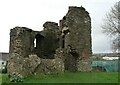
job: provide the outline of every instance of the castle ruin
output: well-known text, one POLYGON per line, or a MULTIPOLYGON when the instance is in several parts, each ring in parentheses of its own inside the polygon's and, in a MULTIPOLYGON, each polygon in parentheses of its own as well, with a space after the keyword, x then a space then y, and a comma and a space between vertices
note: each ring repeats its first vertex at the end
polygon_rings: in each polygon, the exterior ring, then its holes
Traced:
POLYGON ((33 74, 37 71, 42 71, 46 74, 57 73, 64 73, 65 70, 72 71, 72 72, 79 71, 89 71, 91 70, 90 66, 90 62, 83 62, 88 60, 92 53, 91 37, 91 19, 88 12, 82 7, 78 7, 70 6, 68 12, 60 21, 58 27, 58 23, 52 22, 46 22, 43 25, 44 28, 43 31, 35 31, 31 29, 24 27, 16 27, 12 29, 11 28, 10 37, 10 43, 9 56, 7 68, 8 69, 8 73, 10 76, 17 75, 15 76, 20 75, 25 77, 31 74, 33 74))

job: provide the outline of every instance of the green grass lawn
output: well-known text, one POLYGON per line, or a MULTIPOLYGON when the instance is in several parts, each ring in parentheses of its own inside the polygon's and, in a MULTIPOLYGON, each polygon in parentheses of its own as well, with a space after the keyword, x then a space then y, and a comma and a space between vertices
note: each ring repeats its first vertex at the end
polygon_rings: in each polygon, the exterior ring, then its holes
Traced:
MULTIPOLYGON (((53 75, 44 75, 40 73, 39 73, 36 75, 29 76, 28 78, 25 78, 23 83, 118 83, 118 72, 74 72, 76 73, 68 72, 63 73, 65 74, 53 75)), ((2 74, 2 82, 5 83, 10 83, 9 79, 8 78, 7 74, 2 74)))

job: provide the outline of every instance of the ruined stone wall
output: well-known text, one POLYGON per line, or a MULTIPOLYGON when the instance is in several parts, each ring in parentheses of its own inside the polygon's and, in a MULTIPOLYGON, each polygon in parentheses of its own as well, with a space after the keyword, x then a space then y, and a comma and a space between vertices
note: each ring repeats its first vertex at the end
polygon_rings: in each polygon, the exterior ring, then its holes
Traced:
POLYGON ((15 75, 27 76, 34 73, 38 70, 41 70, 47 74, 52 73, 62 73, 65 71, 63 70, 74 71, 86 71, 84 70, 89 71, 90 69, 88 64, 89 64, 89 57, 92 53, 91 44, 91 19, 88 12, 82 7, 69 7, 68 13, 64 16, 62 20, 60 20, 60 26, 58 26, 58 24, 54 22, 47 22, 44 24, 43 25, 43 31, 34 31, 25 27, 16 27, 12 29, 11 28, 10 37, 10 46, 8 64, 7 66, 8 70, 8 74, 11 76, 15 75), (88 61, 85 60, 87 60, 88 58, 88 61))
POLYGON ((82 7, 69 7, 68 13, 63 18, 60 22, 60 27, 61 25, 60 29, 64 30, 65 26, 67 29, 68 27, 69 33, 66 33, 65 36, 65 48, 69 47, 67 46, 69 45, 76 49, 77 50, 78 50, 79 55, 82 56, 82 54, 80 53, 85 52, 89 54, 93 53, 92 52, 91 47, 91 19, 88 12, 82 7))
POLYGON ((54 22, 45 22, 43 25, 44 29, 43 27, 43 32, 42 30, 40 34, 35 36, 36 42, 36 48, 35 46, 34 51, 40 58, 49 59, 53 59, 54 57, 55 51, 59 46, 58 42, 59 43, 57 36, 57 33, 59 29, 58 24, 54 22))
POLYGON ((66 66, 64 67, 68 67, 66 69, 70 68, 69 69, 69 71, 72 67, 74 69, 72 70, 73 72, 76 67, 76 71, 78 69, 77 64, 78 64, 77 61, 82 59, 88 59, 90 55, 91 57, 92 52, 91 41, 91 19, 88 12, 84 9, 86 8, 80 7, 69 7, 68 13, 64 16, 62 20, 60 20, 60 29, 62 33, 60 39, 61 37, 61 45, 62 45, 64 46, 60 46, 65 49, 70 49, 66 57, 68 57, 65 63, 66 63, 66 66))
POLYGON ((7 64, 8 70, 8 74, 11 76, 17 76, 19 75, 24 76, 24 77, 34 73, 37 69, 41 68, 41 70, 48 68, 49 70, 47 71, 58 72, 63 72, 64 69, 62 69, 63 65, 64 65, 61 60, 62 59, 56 58, 54 56, 55 52, 58 47, 57 33, 58 25, 52 22, 53 23, 48 22, 50 23, 43 24, 46 25, 43 27, 45 27, 44 31, 34 31, 28 28, 24 27, 16 27, 12 29, 11 28, 10 37, 10 48, 8 62, 8 66, 7 64), (42 68, 38 66, 42 66, 44 68, 42 68), (51 29, 48 28, 51 27, 51 29), (35 45, 36 42, 36 47, 35 45), (50 59, 53 58, 55 59, 50 59), (53 61, 55 62, 52 62, 53 61))
POLYGON ((90 58, 88 59, 83 59, 85 60, 78 59, 77 62, 77 71, 84 72, 88 72, 92 71, 92 65, 91 67, 92 61, 92 59, 90 58))
POLYGON ((20 74, 24 75, 24 73, 20 73, 25 71, 22 71, 26 69, 25 68, 23 64, 24 62, 24 58, 28 57, 28 56, 31 52, 31 38, 30 40, 32 30, 27 28, 21 27, 23 28, 19 27, 14 27, 16 28, 11 29, 10 36, 10 49, 9 53, 8 66, 8 72, 10 75, 14 75, 12 74, 16 75, 20 74))
POLYGON ((63 59, 57 58, 53 59, 41 59, 41 63, 39 65, 37 70, 39 70, 44 73, 47 74, 55 74, 64 73, 64 62, 61 60, 63 59))
POLYGON ((10 36, 10 52, 9 50, 10 54, 13 53, 18 53, 24 57, 25 57, 31 52, 30 48, 31 50, 31 40, 30 39, 32 30, 27 28, 15 27, 17 28, 11 29, 10 36), (27 41, 22 41, 25 40, 27 41))
POLYGON ((44 45, 45 43, 44 48, 44 53, 46 57, 47 55, 47 58, 54 58, 54 55, 56 50, 59 46, 59 41, 57 35, 58 30, 59 32, 59 27, 57 23, 53 22, 47 22, 43 24, 44 30, 43 28, 43 32, 45 37, 44 45))
POLYGON ((16 27, 12 29, 11 28, 10 37, 10 48, 8 62, 7 69, 8 67, 8 74, 12 76, 15 75, 27 76, 28 75, 33 73, 35 68, 40 64, 40 60, 38 56, 35 54, 34 49, 35 49, 34 44, 34 40, 36 35, 41 33, 39 32, 37 32, 25 27, 16 27), (34 56, 29 56, 32 55, 33 55, 34 53, 34 56))

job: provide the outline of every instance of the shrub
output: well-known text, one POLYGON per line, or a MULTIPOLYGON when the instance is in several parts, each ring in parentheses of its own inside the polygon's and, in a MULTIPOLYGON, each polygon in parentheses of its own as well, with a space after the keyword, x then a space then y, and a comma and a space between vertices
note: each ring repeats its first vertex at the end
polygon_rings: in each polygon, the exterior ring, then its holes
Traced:
POLYGON ((10 77, 10 81, 13 82, 23 82, 23 77, 21 75, 15 76, 17 75, 12 75, 14 76, 10 77))

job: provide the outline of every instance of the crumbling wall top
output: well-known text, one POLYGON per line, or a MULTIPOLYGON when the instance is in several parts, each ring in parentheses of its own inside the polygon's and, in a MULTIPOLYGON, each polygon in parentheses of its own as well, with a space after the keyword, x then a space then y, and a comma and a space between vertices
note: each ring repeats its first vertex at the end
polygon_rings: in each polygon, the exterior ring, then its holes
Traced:
POLYGON ((82 7, 73 6, 69 6, 69 10, 81 9, 85 11, 85 8, 81 6, 82 7))
MULTIPOLYGON (((24 30, 28 31, 32 31, 32 29, 25 27, 15 26, 17 27, 13 28, 15 30, 22 30, 20 31, 24 30)), ((12 30, 12 29, 11 29, 11 30, 12 30)))
POLYGON ((69 8, 68 12, 71 11, 83 11, 87 13, 88 14, 89 14, 84 7, 80 6, 82 7, 73 6, 69 6, 69 8))
POLYGON ((58 23, 49 21, 48 21, 43 24, 44 30, 58 30, 58 23))

